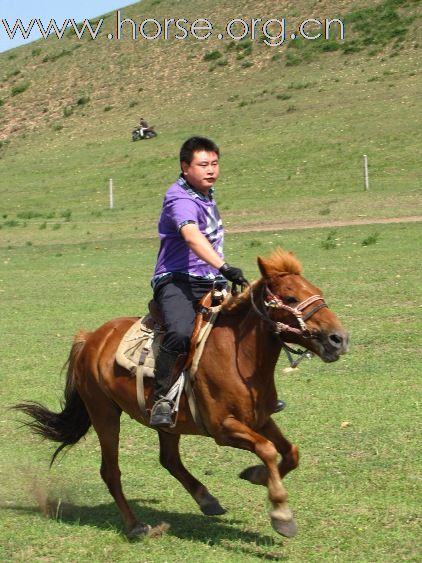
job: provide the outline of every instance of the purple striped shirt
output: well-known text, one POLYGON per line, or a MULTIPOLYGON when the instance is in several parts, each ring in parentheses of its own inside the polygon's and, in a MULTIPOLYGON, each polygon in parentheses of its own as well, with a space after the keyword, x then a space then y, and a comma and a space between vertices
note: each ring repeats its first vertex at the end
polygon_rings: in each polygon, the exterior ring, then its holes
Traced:
POLYGON ((212 279, 221 277, 218 271, 196 255, 188 246, 180 233, 180 228, 186 223, 195 223, 201 232, 208 240, 216 252, 223 258, 223 248, 224 232, 222 222, 211 189, 209 196, 204 195, 191 187, 181 176, 167 191, 165 195, 161 214, 158 225, 160 244, 153 280, 153 284, 166 273, 173 272, 182 272, 198 277, 212 279))

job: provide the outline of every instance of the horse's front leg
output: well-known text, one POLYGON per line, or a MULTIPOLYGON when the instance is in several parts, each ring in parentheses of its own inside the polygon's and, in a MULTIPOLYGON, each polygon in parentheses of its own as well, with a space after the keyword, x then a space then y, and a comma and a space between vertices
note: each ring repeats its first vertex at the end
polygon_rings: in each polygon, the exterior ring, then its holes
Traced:
POLYGON ((282 455, 282 460, 279 465, 279 469, 280 477, 283 478, 288 473, 298 467, 299 463, 299 451, 297 446, 289 442, 282 433, 274 421, 270 418, 261 430, 260 430, 263 435, 274 443, 278 452, 282 455))
POLYGON ((282 484, 277 463, 277 458, 278 454, 277 449, 272 441, 254 431, 243 423, 232 417, 229 417, 224 420, 222 425, 224 430, 223 434, 217 442, 223 445, 227 445, 252 451, 260 458, 265 465, 267 472, 267 483, 269 499, 274 507, 270 513, 273 528, 279 533, 287 537, 291 537, 295 535, 297 530, 292 513, 287 504, 287 493, 282 484))
MULTIPOLYGON (((282 459, 278 466, 280 477, 283 478, 288 473, 297 467, 299 463, 299 451, 297 446, 290 443, 284 436, 274 421, 270 418, 260 430, 261 434, 273 443, 282 457, 282 459)), ((262 465, 255 465, 247 468, 240 473, 239 477, 249 481, 254 484, 266 486, 268 478, 268 472, 266 466, 262 465)))
POLYGON ((180 456, 179 447, 180 435, 175 435, 159 430, 160 452, 160 462, 184 487, 191 495, 196 502, 203 513, 208 516, 214 516, 224 514, 226 511, 220 504, 217 498, 213 497, 204 485, 189 473, 182 463, 180 456))

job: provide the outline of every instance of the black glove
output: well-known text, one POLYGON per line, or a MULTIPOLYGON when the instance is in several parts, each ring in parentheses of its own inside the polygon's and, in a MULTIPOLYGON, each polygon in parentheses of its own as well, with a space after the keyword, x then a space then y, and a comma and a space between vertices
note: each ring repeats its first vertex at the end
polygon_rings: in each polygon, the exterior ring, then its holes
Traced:
POLYGON ((219 269, 219 271, 226 279, 235 284, 242 285, 248 283, 246 279, 243 274, 242 269, 231 266, 227 263, 224 263, 219 269))

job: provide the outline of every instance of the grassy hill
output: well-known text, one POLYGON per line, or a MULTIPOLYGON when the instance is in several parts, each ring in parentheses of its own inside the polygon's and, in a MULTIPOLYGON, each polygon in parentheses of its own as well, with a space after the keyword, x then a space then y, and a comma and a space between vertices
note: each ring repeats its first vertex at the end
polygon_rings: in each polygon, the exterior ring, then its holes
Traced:
MULTIPOLYGON (((231 18, 286 17, 289 33, 307 18, 341 18, 345 23, 345 41, 334 32, 329 40, 291 40, 276 48, 265 45, 262 31, 255 40, 206 39, 132 40, 128 23, 123 29, 123 40, 108 40, 107 35, 115 32, 116 12, 104 16, 104 24, 96 40, 78 40, 70 29, 61 40, 51 37, 0 54, 0 225, 3 244, 44 243, 108 238, 111 232, 124 236, 154 235, 156 219, 165 187, 178 175, 178 148, 191 133, 212 136, 222 147, 223 156, 218 198, 227 226, 285 222, 413 215, 421 200, 417 176, 421 127, 415 127, 420 111, 420 70, 421 44, 417 34, 422 11, 420 0, 380 0, 376 2, 299 1, 282 3, 241 1, 230 7, 223 3, 148 0, 123 8, 121 17, 141 22, 147 18, 210 19, 220 31, 231 18), (160 136, 154 141, 133 143, 129 136, 141 113, 155 124, 160 136), (369 156, 371 191, 363 193, 362 156, 369 156), (108 212, 108 178, 114 178, 116 209, 108 212)), ((154 26, 146 29, 152 35, 154 26)))

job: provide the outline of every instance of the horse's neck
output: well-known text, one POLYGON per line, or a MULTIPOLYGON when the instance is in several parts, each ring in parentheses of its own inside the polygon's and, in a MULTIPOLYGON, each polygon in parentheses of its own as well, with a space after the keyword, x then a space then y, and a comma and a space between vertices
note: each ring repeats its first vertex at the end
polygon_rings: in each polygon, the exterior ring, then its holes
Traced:
POLYGON ((281 348, 281 341, 275 338, 263 320, 259 318, 253 310, 249 309, 238 326, 238 330, 239 344, 238 353, 242 358, 242 365, 249 374, 251 376, 257 375, 262 380, 266 380, 273 377, 274 372, 281 348))

